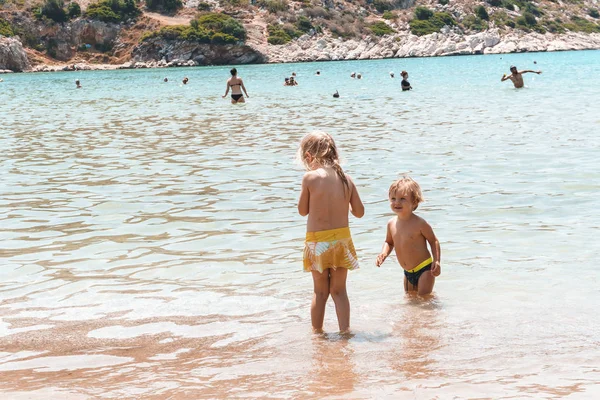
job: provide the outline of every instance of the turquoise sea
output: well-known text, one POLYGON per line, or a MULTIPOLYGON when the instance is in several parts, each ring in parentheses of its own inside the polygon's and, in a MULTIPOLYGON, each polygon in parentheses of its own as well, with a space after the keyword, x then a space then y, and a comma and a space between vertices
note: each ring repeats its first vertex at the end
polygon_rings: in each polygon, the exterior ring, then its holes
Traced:
POLYGON ((230 67, 103 71, 4 75, 0 87, 0 398, 9 399, 387 398, 392 399, 592 399, 600 397, 600 284, 598 268, 600 209, 600 51, 238 66, 250 95, 246 105, 232 105, 222 97, 230 67), (325 130, 335 137, 347 172, 353 176, 366 207, 365 217, 350 223, 362 269, 348 273, 352 337, 340 338, 332 300, 325 314, 325 336, 310 333, 311 276, 300 271, 306 219, 297 215, 296 204, 303 170, 293 160, 300 137, 313 130, 325 130), (416 212, 432 224, 442 246, 442 271, 431 300, 419 300, 403 294, 402 270, 392 255, 380 269, 373 264, 385 237, 385 223, 391 216, 387 201, 388 185, 403 172, 420 182, 426 200, 416 212), (518 90, 500 79, 512 63, 520 69, 542 69, 542 75, 524 74, 526 88, 518 90), (400 92, 400 71, 408 70, 414 91, 400 92), (296 71, 299 87, 283 87, 283 78, 296 71), (361 72, 362 80, 350 79, 351 72, 361 72))

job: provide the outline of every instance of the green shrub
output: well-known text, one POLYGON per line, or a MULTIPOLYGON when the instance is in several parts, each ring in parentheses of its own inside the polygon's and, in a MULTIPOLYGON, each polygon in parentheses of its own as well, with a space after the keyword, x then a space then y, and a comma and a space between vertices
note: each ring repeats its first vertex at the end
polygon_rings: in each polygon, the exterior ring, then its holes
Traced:
POLYGON ((543 12, 536 6, 531 3, 528 2, 524 4, 523 11, 526 12, 527 12, 537 17, 543 15, 543 12))
POLYGON ((502 0, 487 0, 487 2, 490 6, 497 7, 502 7, 502 0))
POLYGON ((168 13, 172 13, 176 11, 181 8, 183 4, 181 0, 145 0, 147 9, 154 11, 163 11, 168 13))
POLYGON ((238 41, 237 40, 234 36, 221 32, 216 32, 218 33, 213 34, 211 38, 211 43, 214 44, 234 44, 238 41))
POLYGON ((436 12, 430 20, 431 21, 437 26, 438 26, 440 30, 444 25, 453 26, 457 25, 456 21, 452 15, 447 12, 436 12))
POLYGON ((81 9, 78 3, 74 1, 68 5, 67 9, 68 17, 71 19, 81 16, 81 9))
POLYGON ((438 0, 438 3, 442 5, 447 5, 449 2, 449 0, 438 0))
POLYGON ((219 0, 219 2, 222 6, 227 7, 240 7, 245 8, 249 6, 250 2, 250 0, 219 0))
POLYGON ((267 40, 269 44, 277 45, 281 45, 290 42, 292 39, 292 37, 284 31, 281 25, 268 25, 267 29, 269 36, 267 40))
POLYGON ((280 11, 285 12, 289 10, 289 5, 287 0, 259 0, 257 4, 258 4, 258 6, 266 9, 270 12, 272 13, 276 13, 280 11))
POLYGON ((590 33, 600 32, 600 25, 596 24, 593 22, 587 20, 580 17, 575 16, 571 18, 571 22, 563 24, 564 28, 568 29, 572 31, 577 31, 581 32, 590 33))
POLYGON ((383 21, 379 21, 370 25, 369 28, 373 33, 374 34, 378 36, 383 36, 387 34, 391 34, 395 32, 395 30, 393 29, 383 21))
POLYGON ((208 13, 199 16, 197 20, 200 28, 216 33, 221 32, 232 36, 239 41, 242 41, 246 39, 246 32, 242 24, 232 17, 221 13, 208 13))
POLYGON ((537 20, 535 16, 532 14, 528 12, 524 12, 523 15, 527 24, 528 25, 532 27, 536 25, 537 24, 537 20))
POLYGON ((313 25, 310 20, 306 17, 305 16, 300 16, 296 22, 296 26, 299 31, 307 33, 312 29, 315 29, 313 25))
POLYGON ((506 25, 512 28, 515 28, 516 27, 516 23, 512 20, 508 20, 506 23, 506 25))
POLYGON ((549 31, 553 33, 563 33, 566 31, 565 30, 561 23, 554 21, 547 20, 543 20, 541 23, 547 31, 549 31))
POLYGON ((501 3, 503 7, 511 11, 515 11, 515 6, 512 0, 502 0, 501 3))
POLYGON ((203 2, 199 2, 197 8, 200 11, 208 11, 211 9, 211 5, 209 3, 203 2))
POLYGON ((141 13, 134 0, 127 0, 123 2, 122 0, 101 0, 98 2, 90 4, 87 9, 85 15, 91 19, 94 19, 106 22, 118 23, 124 21, 129 18, 135 18, 141 13))
POLYGON ((432 10, 428 9, 429 8, 418 6, 420 7, 416 7, 414 15, 417 20, 425 21, 430 19, 433 15, 434 14, 432 10))
MULTIPOLYGON (((446 12, 432 13, 430 17, 426 20, 419 19, 417 15, 417 10, 415 10, 415 18, 409 21, 411 33, 421 36, 437 32, 446 25, 451 26, 455 26, 456 22, 452 15, 446 12)), ((429 14, 420 10, 419 15, 423 17, 429 14)), ((432 10, 424 9, 428 11, 432 10)), ((420 7, 417 7, 418 10, 420 7)))
POLYGON ((3 36, 9 37, 14 36, 14 32, 12 27, 9 23, 9 22, 1 18, 0 19, 0 35, 3 36))
POLYGON ((200 16, 190 22, 190 25, 175 25, 162 27, 159 31, 143 33, 140 42, 148 40, 152 38, 158 37, 170 40, 176 40, 189 41, 207 44, 234 44, 245 39, 246 33, 242 25, 236 20, 228 15, 217 13, 208 13, 200 16))
POLYGON ((598 10, 596 9, 590 9, 588 12, 589 16, 596 19, 600 18, 600 14, 598 10))
POLYGON ((390 20, 395 19, 395 15, 391 12, 386 10, 381 17, 387 20, 390 20))
POLYGON ((389 0, 373 0, 373 5, 377 11, 382 13, 383 12, 388 11, 394 9, 394 4, 389 0))
POLYGON ((45 17, 56 22, 61 23, 68 21, 68 17, 67 13, 64 8, 64 4, 63 0, 46 0, 42 6, 40 10, 40 15, 45 17))
POLYGON ((488 27, 487 22, 478 17, 474 15, 467 15, 461 22, 464 27, 468 30, 477 31, 482 31, 487 29, 488 27))
POLYGON ((488 15, 486 8, 480 5, 475 8, 475 12, 476 16, 480 18, 482 20, 489 20, 489 13, 488 15))
POLYGON ((493 13, 491 17, 497 27, 501 27, 506 26, 509 19, 508 15, 503 11, 497 11, 493 13))

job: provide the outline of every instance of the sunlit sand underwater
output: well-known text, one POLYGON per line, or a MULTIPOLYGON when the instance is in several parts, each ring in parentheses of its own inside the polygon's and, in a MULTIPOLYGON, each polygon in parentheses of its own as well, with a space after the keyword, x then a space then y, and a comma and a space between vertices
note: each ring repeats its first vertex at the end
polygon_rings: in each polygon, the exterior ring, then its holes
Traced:
POLYGON ((598 265, 600 216, 600 135, 600 51, 442 58, 245 66, 237 67, 251 96, 245 105, 232 105, 222 97, 230 67, 6 75, 0 86, 0 358, 0 396, 4 399, 53 399, 344 398, 456 399, 471 398, 549 398, 600 399, 600 297, 598 265), (327 306, 324 335, 310 332, 311 275, 301 271, 305 219, 295 211, 302 171, 293 158, 301 136, 316 129, 332 133, 366 206, 366 217, 350 222, 361 268, 348 274, 352 333, 340 337, 332 301, 327 306), (385 223, 391 216, 387 201, 388 185, 403 172, 420 182, 426 201, 417 210, 434 228, 442 246, 442 271, 431 299, 420 299, 404 295, 401 268, 392 255, 380 269, 373 264, 385 237, 385 223), (520 69, 542 69, 542 75, 525 74, 526 89, 518 90, 500 79, 512 63, 520 69), (408 70, 414 91, 400 93, 399 71, 408 70), (283 87, 283 78, 296 71, 299 87, 283 87), (362 72, 363 80, 350 79, 351 72, 362 72), (83 89, 75 89, 74 79, 80 79, 83 89))

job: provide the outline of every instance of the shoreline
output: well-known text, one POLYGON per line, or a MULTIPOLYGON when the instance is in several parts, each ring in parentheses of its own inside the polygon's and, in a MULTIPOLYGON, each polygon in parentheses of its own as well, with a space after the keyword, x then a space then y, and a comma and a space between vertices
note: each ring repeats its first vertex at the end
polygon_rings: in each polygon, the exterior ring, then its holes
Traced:
MULTIPOLYGON (((416 36, 406 32, 384 36, 379 39, 370 37, 365 40, 343 40, 326 35, 306 35, 284 45, 259 47, 251 46, 257 53, 263 54, 265 62, 254 62, 245 64, 271 64, 382 59, 439 57, 469 55, 504 54, 588 50, 600 50, 600 33, 587 34, 570 32, 565 34, 511 33, 503 35, 496 28, 470 35, 463 35, 449 29, 444 32, 421 36, 416 36)), ((81 61, 57 64, 38 64, 23 72, 64 72, 96 70, 179 68, 202 66, 229 65, 244 65, 235 63, 227 64, 210 64, 203 65, 191 59, 182 59, 177 53, 168 55, 171 60, 149 61, 133 60, 120 64, 95 64, 81 61)), ((8 70, 0 70, 0 74, 15 72, 8 70)))

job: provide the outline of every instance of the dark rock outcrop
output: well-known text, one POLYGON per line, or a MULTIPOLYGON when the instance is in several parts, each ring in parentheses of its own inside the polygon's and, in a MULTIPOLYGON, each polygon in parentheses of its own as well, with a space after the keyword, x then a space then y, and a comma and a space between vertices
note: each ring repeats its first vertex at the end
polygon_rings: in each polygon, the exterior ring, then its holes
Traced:
POLYGON ((198 65, 235 64, 240 64, 261 63, 265 61, 263 55, 251 47, 244 45, 218 45, 202 44, 186 41, 169 40, 158 38, 154 38, 145 41, 135 47, 132 53, 133 60, 146 62, 164 60, 168 62, 175 60, 184 62, 192 60, 198 65))

